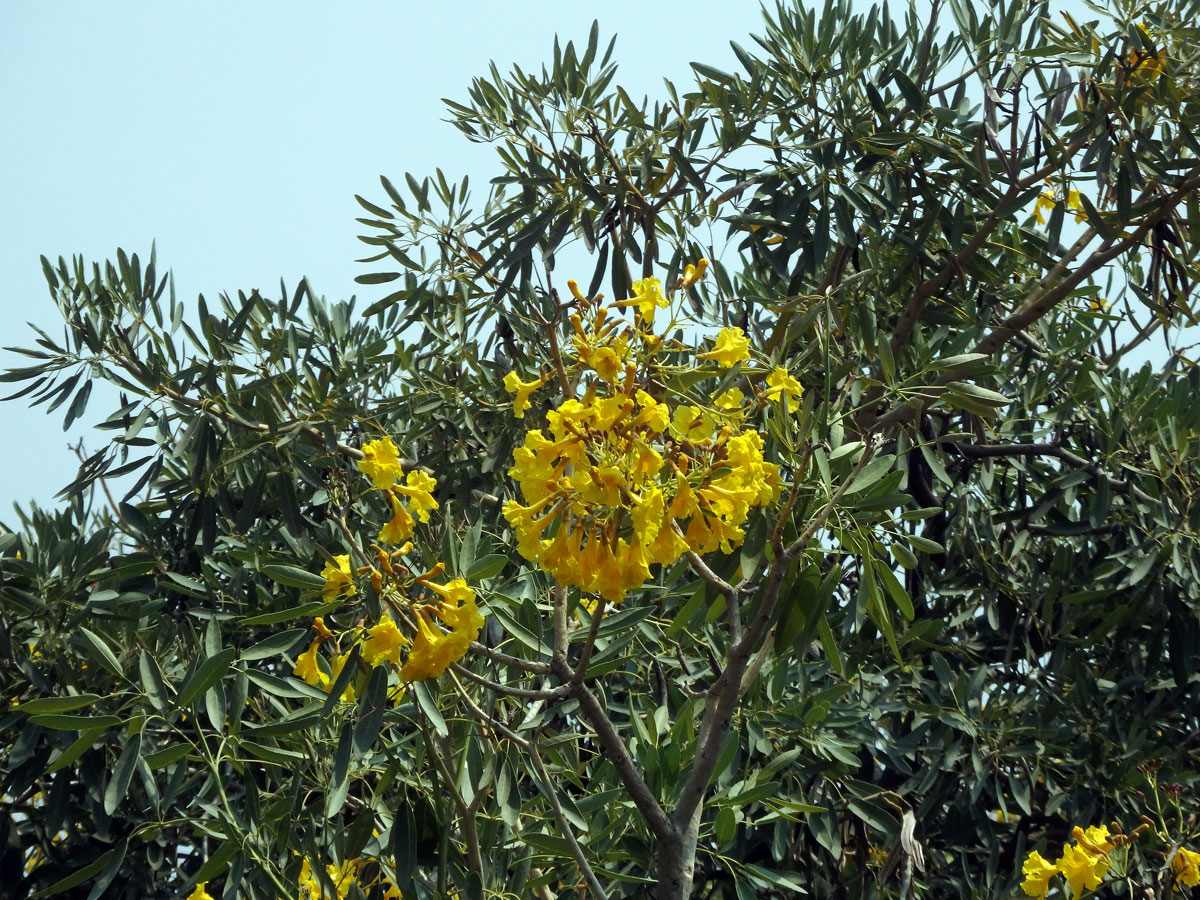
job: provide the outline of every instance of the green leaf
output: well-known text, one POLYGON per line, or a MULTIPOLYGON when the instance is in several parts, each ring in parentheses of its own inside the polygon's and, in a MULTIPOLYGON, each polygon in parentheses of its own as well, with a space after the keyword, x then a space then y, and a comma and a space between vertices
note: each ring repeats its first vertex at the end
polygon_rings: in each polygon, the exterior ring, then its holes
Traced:
POLYGON ((40 698, 28 701, 18 706, 17 711, 32 715, 39 714, 67 712, 92 705, 101 699, 99 695, 91 694, 81 694, 72 696, 40 698))
POLYGON ((35 725, 56 730, 79 730, 108 728, 123 724, 124 720, 114 715, 87 716, 77 715, 37 715, 31 717, 29 721, 35 725))
POLYGON ((148 650, 143 650, 139 657, 139 670, 143 689, 154 708, 160 713, 164 713, 170 708, 166 685, 159 671, 157 663, 152 657, 148 650))
POLYGON ((982 416, 993 415, 998 409, 1008 406, 1011 402, 1008 398, 998 392, 969 383, 958 381, 952 381, 946 385, 942 398, 948 405, 982 416))
POLYGON ((141 736, 137 735, 130 739, 126 744, 104 791, 103 806, 107 815, 112 816, 126 795, 140 754, 141 736))
MULTIPOLYGON (((87 866, 74 872, 50 886, 30 895, 31 900, 63 893, 98 876, 107 866, 116 852, 117 847, 103 854, 87 866)), ((124 840, 121 847, 121 855, 124 856, 124 840)))
POLYGON ((276 564, 262 566, 260 571, 269 578, 276 582, 286 586, 304 589, 323 589, 326 583, 326 578, 302 568, 288 565, 276 564))
POLYGON ((319 616, 336 609, 343 604, 339 601, 322 602, 316 601, 278 611, 256 615, 239 620, 239 624, 245 626, 275 624, 299 618, 309 618, 319 616))
POLYGON ((192 748, 190 744, 184 743, 179 743, 143 756, 143 760, 151 770, 162 768, 167 766, 187 755, 192 748))
POLYGON ((240 653, 239 659, 244 662, 273 657, 291 649, 308 633, 309 629, 291 629, 271 636, 253 645, 240 653))
POLYGON ((427 681, 417 681, 412 684, 411 692, 415 697, 419 706, 432 727, 441 737, 449 733, 446 723, 436 704, 436 699, 427 681))
POLYGON ((466 580, 470 582, 478 582, 495 576, 501 573, 509 561, 508 557, 502 554, 489 554, 475 561, 473 565, 469 568, 465 576, 466 580))
POLYGON ((227 671, 237 651, 233 648, 227 648, 216 655, 205 659, 181 687, 177 702, 178 707, 186 707, 223 676, 227 671))
POLYGON ((228 840, 223 842, 198 870, 194 878, 194 883, 206 882, 216 878, 226 870, 228 862, 240 848, 238 840, 228 840))
MULTIPOLYGON (((51 774, 75 763, 82 754, 93 747, 106 729, 106 726, 83 730, 78 738, 47 767, 46 774, 51 774)), ((120 724, 119 720, 116 724, 120 724)))
POLYGON ((85 627, 79 626, 77 630, 82 637, 86 640, 93 652, 92 655, 113 674, 124 680, 126 674, 124 669, 103 639, 85 627))
POLYGON ((355 758, 362 758, 370 749, 379 733, 387 706, 388 671, 386 665, 374 667, 358 708, 358 719, 355 725, 353 736, 353 750, 355 758))
POLYGON ((98 900, 118 873, 125 856, 128 845, 128 839, 122 839, 113 849, 107 863, 97 879, 93 883, 86 900, 98 900))
POLYGON ((372 273, 356 276, 354 280, 356 283, 369 285, 387 283, 395 280, 401 277, 403 273, 399 272, 381 272, 379 273, 372 273))

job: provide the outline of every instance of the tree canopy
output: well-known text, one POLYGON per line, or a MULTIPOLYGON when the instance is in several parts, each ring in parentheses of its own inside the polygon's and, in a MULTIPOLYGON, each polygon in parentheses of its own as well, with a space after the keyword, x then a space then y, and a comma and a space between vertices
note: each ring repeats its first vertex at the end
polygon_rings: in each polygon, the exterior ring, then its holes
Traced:
POLYGON ((497 173, 478 207, 466 179, 406 175, 361 198, 368 306, 316 297, 306 283, 183 304, 154 258, 42 260, 64 333, 37 333, 27 366, 0 375, 20 397, 77 420, 99 380, 120 397, 58 509, 24 509, 0 542, 0 685, 4 688, 0 878, 13 897, 478 898, 1036 896, 1094 891, 1159 897, 1200 884, 1195 789, 1200 740, 1199 374, 1181 341, 1192 312, 1200 213, 1200 3, 1114 3, 1085 22, 1034 2, 934 3, 931 16, 830 1, 820 10, 780 2, 757 35, 735 44, 736 72, 694 63, 695 83, 640 102, 619 87, 613 40, 559 44, 539 71, 489 69, 447 112, 466 138, 495 148, 497 173))

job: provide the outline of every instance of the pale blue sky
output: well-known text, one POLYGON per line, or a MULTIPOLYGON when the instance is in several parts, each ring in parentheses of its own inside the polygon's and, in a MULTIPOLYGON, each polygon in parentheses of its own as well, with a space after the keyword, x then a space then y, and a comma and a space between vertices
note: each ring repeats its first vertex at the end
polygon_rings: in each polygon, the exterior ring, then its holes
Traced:
MULTIPOLYGON (((381 288, 353 284, 369 248, 359 242, 355 193, 380 201, 379 174, 400 180, 405 172, 471 176, 479 203, 495 170, 489 147, 469 143, 446 122, 440 98, 463 99, 472 77, 485 74, 489 60, 533 70, 549 60, 554 36, 584 44, 593 18, 600 17, 602 43, 616 32, 619 79, 633 95, 660 96, 661 77, 687 82, 689 60, 733 67, 729 39, 744 41, 761 23, 759 0, 694 0, 685 6, 654 0, 610 0, 600 5, 565 2, 279 3, 207 2, 202 4, 42 2, 7 0, 0 5, 0 121, 5 122, 0 138, 0 346, 32 344, 26 321, 62 333, 37 259, 79 253, 102 262, 120 247, 145 257, 156 240, 160 269, 173 268, 178 295, 187 301, 256 287, 274 297, 281 275, 292 288, 302 275, 329 298, 382 296, 381 288)), ((15 523, 13 501, 49 503, 78 466, 67 445, 82 436, 93 451, 104 436, 77 426, 64 435, 61 408, 49 417, 19 400, 0 404, 0 430, 7 435, 0 458, 0 522, 15 523)), ((0 369, 24 364, 21 357, 0 350, 0 369)), ((97 392, 92 404, 96 413, 108 410, 97 392)))
MULTIPOLYGON (((736 70, 730 39, 750 46, 749 33, 762 30, 759 0, 694 0, 686 5, 650 0, 609 0, 601 5, 530 0, 442 2, 258 3, 211 0, 202 4, 43 2, 8 0, 0 4, 0 211, 0 346, 32 344, 26 321, 62 333, 37 258, 81 253, 90 260, 112 259, 118 246, 145 257, 156 240, 160 270, 173 269, 178 295, 194 307, 195 297, 256 288, 273 297, 283 276, 290 288, 307 275, 317 292, 333 299, 356 293, 368 302, 388 289, 353 284, 367 247, 358 241, 356 193, 380 201, 379 174, 400 180, 406 170, 421 176, 440 166, 451 179, 470 174, 479 203, 496 168, 490 147, 470 144, 446 122, 440 98, 463 99, 472 77, 486 73, 488 60, 533 70, 549 60, 554 35, 584 43, 593 17, 600 18, 602 43, 617 33, 618 80, 634 96, 661 97, 662 77, 687 85, 691 60, 736 70)), ((13 501, 48 503, 77 470, 69 445, 81 437, 95 451, 105 435, 86 429, 109 405, 97 391, 87 418, 64 435, 61 408, 49 417, 20 400, 1 404, 0 522, 15 524, 13 501)), ((0 350, 0 368, 23 365, 23 358, 0 350)))

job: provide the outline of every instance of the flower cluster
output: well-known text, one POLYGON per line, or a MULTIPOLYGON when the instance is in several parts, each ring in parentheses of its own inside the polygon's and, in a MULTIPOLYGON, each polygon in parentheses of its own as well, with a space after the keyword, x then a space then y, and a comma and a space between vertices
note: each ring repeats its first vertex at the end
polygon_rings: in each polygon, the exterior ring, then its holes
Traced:
POLYGON ((415 469, 404 476, 397 449, 389 435, 381 439, 368 442, 362 447, 363 457, 358 463, 358 468, 371 479, 372 488, 385 491, 394 514, 379 532, 378 539, 383 543, 400 544, 412 536, 415 525, 413 515, 421 522, 428 521, 430 511, 439 507, 432 495, 437 483, 432 476, 415 469))
MULTIPOLYGON (((356 645, 363 663, 372 667, 388 664, 396 668, 400 683, 439 677, 450 665, 462 658, 478 635, 484 621, 477 608, 474 590, 461 577, 444 584, 434 581, 445 572, 441 562, 422 574, 413 575, 402 561, 412 550, 413 514, 423 522, 438 505, 432 494, 437 482, 422 472, 409 472, 403 485, 399 483, 402 474, 396 449, 390 437, 365 444, 359 467, 371 480, 373 488, 387 491, 394 518, 380 531, 379 540, 385 544, 404 543, 390 551, 373 544, 374 564, 353 568, 348 554, 335 556, 324 566, 322 597, 328 602, 358 594, 357 578, 367 578, 385 608, 375 625, 360 623, 336 636, 321 616, 313 620, 314 639, 297 660, 292 674, 328 692, 341 674, 356 645), (329 655, 319 652, 323 644, 333 649, 329 655)), ((346 687, 340 699, 349 702, 357 698, 352 680, 346 687)))
POLYGON ((326 873, 336 892, 333 896, 326 894, 322 888, 321 882, 314 873, 309 859, 306 857, 303 861, 298 883, 298 900, 345 900, 350 894, 353 888, 358 887, 364 895, 377 885, 386 889, 382 900, 398 900, 402 895, 398 888, 387 879, 380 870, 376 869, 376 874, 367 880, 363 880, 365 863, 373 861, 360 858, 351 859, 340 865, 331 863, 326 865, 326 873))
MULTIPOLYGON (((606 306, 582 296, 574 282, 569 283, 580 310, 571 317, 574 331, 570 381, 580 388, 547 413, 545 427, 529 431, 509 473, 519 484, 523 501, 509 500, 502 511, 517 536, 519 552, 565 584, 616 603, 650 577, 650 566, 671 564, 687 552, 729 551, 742 542, 744 524, 752 509, 775 501, 781 488, 778 468, 763 458, 763 442, 757 431, 743 426, 751 402, 735 387, 691 398, 664 390, 672 375, 696 374, 695 364, 671 367, 665 357, 686 350, 652 330, 654 312, 669 305, 657 277, 636 281, 632 298, 606 306), (637 319, 632 323, 611 314, 612 309, 634 307, 637 319)), ((717 363, 717 370, 682 380, 693 382, 749 359, 749 340, 739 328, 722 329, 710 349, 693 358, 717 363)), ((769 375, 764 399, 798 398, 801 385, 781 368, 769 375)), ((531 395, 546 379, 524 382, 511 372, 505 385, 516 394, 514 413, 523 415, 531 395)), ((686 271, 681 286, 690 286, 704 269, 702 265, 686 271)))
POLYGON ((1061 856, 1052 864, 1035 851, 1030 852, 1021 868, 1025 877, 1021 887, 1026 895, 1037 898, 1046 898, 1051 879, 1062 874, 1073 898, 1079 897, 1083 890, 1095 890, 1111 867, 1110 852, 1131 842, 1145 827, 1141 826, 1130 834, 1111 834, 1105 825, 1084 827, 1075 826, 1073 830, 1074 843, 1064 844, 1061 856))

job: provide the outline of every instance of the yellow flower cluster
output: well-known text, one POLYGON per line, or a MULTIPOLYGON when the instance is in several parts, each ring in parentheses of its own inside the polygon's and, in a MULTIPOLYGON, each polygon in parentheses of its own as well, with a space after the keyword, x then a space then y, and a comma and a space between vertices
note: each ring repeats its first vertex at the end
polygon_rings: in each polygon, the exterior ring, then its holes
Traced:
MULTIPOLYGON (((400 683, 439 677, 450 665, 462 658, 478 635, 484 621, 477 609, 474 590, 461 577, 443 585, 433 581, 445 571, 441 562, 423 574, 414 576, 398 561, 412 551, 411 541, 389 551, 374 545, 375 563, 354 570, 348 554, 335 556, 324 566, 322 596, 328 602, 357 594, 356 576, 367 576, 376 594, 387 604, 378 622, 367 628, 361 624, 345 632, 341 641, 319 616, 311 625, 317 636, 297 659, 292 674, 328 692, 342 671, 356 645, 365 664, 372 667, 389 664, 397 668, 400 683), (330 644, 335 652, 327 658, 320 653, 321 644, 330 644), (406 657, 401 652, 411 642, 406 657)), ((388 491, 395 515, 379 534, 381 543, 395 544, 412 531, 413 521, 400 498, 406 498, 407 507, 423 522, 438 505, 432 496, 437 481, 422 472, 409 472, 404 486, 397 483, 401 473, 396 447, 389 437, 365 444, 359 467, 371 480, 373 487, 388 491)), ((348 703, 356 699, 353 679, 340 698, 348 703)))
MULTIPOLYGON (((693 404, 687 397, 667 396, 660 386, 669 367, 661 358, 666 349, 677 350, 651 328, 655 309, 669 305, 657 277, 634 283, 634 297, 606 307, 582 297, 573 281, 569 283, 581 311, 572 316, 574 353, 572 380, 581 390, 547 413, 545 429, 530 430, 508 473, 518 482, 524 503, 509 499, 502 512, 517 536, 518 551, 560 581, 616 603, 650 577, 650 565, 669 565, 688 552, 728 551, 742 543, 744 524, 752 508, 774 502, 780 490, 778 467, 763 460, 763 442, 757 431, 742 427, 748 407, 741 390, 727 389, 693 404), (635 323, 610 316, 610 308, 636 307, 635 323)), ((749 358, 749 340, 739 328, 726 328, 717 337, 711 350, 694 355, 727 369, 749 358)), ((800 385, 780 368, 768 380, 767 399, 800 395, 800 385)), ((513 375, 505 383, 518 394, 514 410, 520 415, 539 382, 522 382, 513 375)))
MULTIPOLYGON (((308 649, 297 658, 292 674, 327 692, 336 681, 356 644, 360 647, 360 658, 370 667, 389 663, 398 666, 398 681, 405 683, 437 677, 466 654, 472 641, 477 639, 484 620, 477 607, 475 591, 461 577, 443 585, 429 580, 443 571, 440 563, 433 571, 415 579, 414 583, 431 592, 437 599, 430 602, 422 591, 416 600, 409 596, 411 592, 392 588, 386 594, 387 600, 398 608, 406 608, 413 636, 407 655, 402 661, 402 649, 411 642, 386 610, 374 626, 355 628, 346 633, 345 649, 320 616, 314 619, 312 627, 316 634, 308 649), (328 660, 319 653, 320 646, 327 641, 333 644, 335 652, 328 660)), ((357 698, 352 682, 340 698, 349 703, 357 698)))
POLYGON ((439 507, 431 492, 436 488, 436 480, 422 471, 411 471, 404 475, 396 446, 389 435, 381 439, 368 442, 362 447, 363 457, 357 464, 360 471, 370 478, 373 488, 386 491, 394 515, 379 532, 378 541, 390 544, 399 544, 411 537, 415 526, 413 515, 421 522, 428 521, 430 511, 439 507))
POLYGON ((360 858, 351 859, 340 865, 331 863, 326 865, 326 872, 337 893, 329 895, 323 891, 321 882, 314 873, 307 856, 303 861, 298 883, 298 900, 345 900, 356 885, 365 896, 376 885, 387 888, 382 900, 398 900, 402 895, 398 888, 393 884, 378 870, 374 877, 366 881, 361 880, 364 866, 371 861, 360 858))
POLYGON ((1129 842, 1132 836, 1119 834, 1111 836, 1107 826, 1089 826, 1086 830, 1076 825, 1073 830, 1074 844, 1064 844, 1062 854, 1056 862, 1050 863, 1036 851, 1030 852, 1022 867, 1025 878, 1021 886, 1026 895, 1036 898, 1045 898, 1049 890, 1049 882, 1055 876, 1061 874, 1069 887, 1072 898, 1078 898, 1083 890, 1096 890, 1111 866, 1109 855, 1114 849, 1129 842))

